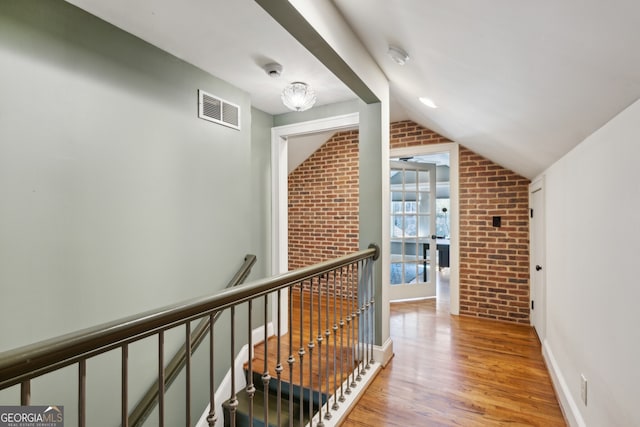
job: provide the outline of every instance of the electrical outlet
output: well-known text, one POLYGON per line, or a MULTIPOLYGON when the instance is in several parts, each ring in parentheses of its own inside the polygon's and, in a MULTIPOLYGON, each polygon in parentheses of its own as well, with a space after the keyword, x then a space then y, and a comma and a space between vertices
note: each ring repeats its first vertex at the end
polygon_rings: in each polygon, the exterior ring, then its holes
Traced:
POLYGON ((587 379, 584 374, 581 374, 581 398, 585 406, 587 405, 587 390, 588 392, 587 385, 587 379))

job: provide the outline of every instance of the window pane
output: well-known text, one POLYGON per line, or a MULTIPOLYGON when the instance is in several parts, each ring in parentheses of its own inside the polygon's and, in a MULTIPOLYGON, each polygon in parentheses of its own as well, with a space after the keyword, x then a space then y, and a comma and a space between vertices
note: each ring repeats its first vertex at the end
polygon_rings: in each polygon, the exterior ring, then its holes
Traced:
POLYGON ((404 216, 402 215, 392 215, 391 228, 391 237, 403 237, 404 231, 404 216))
POLYGON ((424 171, 420 171, 419 174, 419 180, 420 188, 421 190, 430 188, 429 187, 429 179, 430 177, 428 172, 424 171))
POLYGON ((426 214, 430 212, 430 193, 428 192, 420 192, 419 211, 419 213, 424 213, 426 214))
POLYGON ((405 259, 409 258, 409 260, 413 258, 417 259, 419 252, 416 251, 417 242, 413 239, 409 239, 404 241, 404 249, 405 259))
POLYGON ((405 171, 404 178, 405 190, 415 189, 417 176, 417 172, 415 171, 405 171))
POLYGON ((402 278, 402 263, 392 263, 391 266, 391 272, 390 283, 393 285, 399 284, 403 283, 402 278))
POLYGON ((405 191, 404 196, 404 200, 407 202, 416 202, 418 201, 417 196, 418 198, 418 193, 415 191, 405 191))
POLYGON ((403 283, 416 283, 418 279, 418 269, 417 264, 413 263, 408 263, 404 265, 405 269, 405 282, 403 283))
POLYGON ((421 237, 426 237, 430 236, 430 215, 420 215, 419 217, 418 236, 421 237))
POLYGON ((413 237, 417 236, 417 216, 415 215, 406 215, 404 218, 404 236, 407 237, 413 237))

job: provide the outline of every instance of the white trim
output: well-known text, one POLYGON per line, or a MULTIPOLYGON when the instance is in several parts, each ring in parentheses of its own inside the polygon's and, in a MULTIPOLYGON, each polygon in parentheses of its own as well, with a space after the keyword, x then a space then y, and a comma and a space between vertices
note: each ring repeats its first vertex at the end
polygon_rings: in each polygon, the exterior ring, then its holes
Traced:
MULTIPOLYGON (((410 155, 425 155, 436 153, 448 152, 450 165, 450 191, 451 209, 450 224, 451 228, 450 249, 450 313, 455 315, 459 314, 459 239, 459 145, 454 142, 449 143, 433 144, 411 147, 398 148, 390 150, 390 157, 402 157, 410 155)), ((389 286, 389 277, 383 277, 383 286, 389 286)))
POLYGON ((568 423, 571 427, 587 427, 576 402, 572 396, 566 381, 558 365, 547 340, 543 341, 543 355, 551 378, 563 413, 568 423))
POLYGON ((376 362, 381 364, 383 368, 388 364, 394 355, 393 350, 393 343, 390 337, 389 337, 382 346, 374 345, 373 350, 373 357, 376 362))
MULTIPOLYGON (((357 127, 359 123, 359 112, 275 127, 271 128, 272 212, 272 252, 271 275, 277 275, 288 271, 288 193, 287 189, 288 167, 288 137, 313 133, 321 131, 346 129, 357 127)), ((286 334, 288 330, 288 295, 281 293, 281 334, 286 334)), ((277 298, 273 297, 272 302, 272 322, 277 325, 277 298)))
MULTIPOLYGON (((322 422, 325 427, 332 427, 341 425, 348 416, 361 397, 374 380, 382 367, 378 362, 370 365, 369 369, 361 378, 356 387, 351 387, 352 393, 348 395, 344 395, 346 399, 345 402, 340 402, 337 410, 331 410, 331 419, 324 418, 326 411, 327 402, 323 407, 322 413, 323 417, 322 422)), ((320 420, 318 411, 314 416, 310 423, 306 427, 317 426, 320 420)), ((352 381, 349 377, 342 385, 345 390, 352 381)), ((328 401, 329 408, 333 405, 333 398, 328 401)))
MULTIPOLYGON (((224 415, 222 407, 223 402, 227 400, 231 394, 231 369, 229 369, 226 374, 215 393, 216 411, 217 418, 215 427, 224 427, 224 415)), ((244 364, 248 362, 249 358, 249 351, 248 344, 245 344, 239 351, 237 356, 234 361, 236 376, 235 382, 236 392, 243 390, 246 386, 246 379, 244 375, 244 364)), ((252 334, 253 348, 264 340, 264 327, 261 326, 252 330, 252 334)), ((210 405, 208 403, 195 427, 209 427, 207 420, 210 405)), ((268 338, 273 335, 273 324, 269 323, 267 327, 268 338)))

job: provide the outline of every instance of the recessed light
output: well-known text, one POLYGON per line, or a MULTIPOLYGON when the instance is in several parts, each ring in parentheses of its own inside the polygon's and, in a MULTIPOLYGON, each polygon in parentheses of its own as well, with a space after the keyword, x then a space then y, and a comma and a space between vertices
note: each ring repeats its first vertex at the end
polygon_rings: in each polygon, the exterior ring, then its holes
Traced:
POLYGON ((404 65, 410 58, 407 52, 400 48, 395 46, 389 46, 388 52, 387 53, 392 60, 399 65, 404 65))
POLYGON ((421 102, 425 105, 429 107, 434 109, 438 108, 438 107, 432 99, 425 97, 420 97, 419 100, 421 102))

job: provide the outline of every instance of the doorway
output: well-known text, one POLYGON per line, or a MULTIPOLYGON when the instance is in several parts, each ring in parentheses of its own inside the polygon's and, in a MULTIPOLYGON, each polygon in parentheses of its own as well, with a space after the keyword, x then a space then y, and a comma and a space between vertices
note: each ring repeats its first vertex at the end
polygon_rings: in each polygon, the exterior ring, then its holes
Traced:
MULTIPOLYGON (((287 178, 290 166, 289 161, 289 138, 313 134, 321 132, 338 131, 358 127, 359 123, 359 112, 345 115, 336 116, 272 128, 271 143, 272 187, 272 258, 271 275, 277 275, 288 271, 288 199, 287 178)), ((288 330, 288 307, 287 292, 282 292, 280 296, 281 314, 280 318, 281 334, 286 334, 288 330)), ((277 298, 273 297, 272 302, 272 319, 273 325, 278 324, 277 313, 277 298)))
MULTIPOLYGON (((390 179, 390 203, 391 229, 389 233, 391 242, 389 289, 391 300, 398 300, 420 298, 435 298, 445 302, 452 314, 459 314, 458 231, 458 146, 454 143, 448 143, 398 149, 391 150, 390 179), (434 165, 435 170, 429 218, 433 220, 429 226, 428 233, 414 232, 411 228, 414 221, 406 222, 406 213, 415 208, 407 198, 402 199, 393 190, 398 190, 399 174, 393 170, 394 161, 404 162, 410 164, 434 165), (399 236, 408 232, 400 233, 397 229, 398 223, 410 228, 408 234, 416 234, 415 239, 410 235, 409 241, 400 243, 399 236), (418 273, 410 284, 407 280, 412 274, 402 276, 398 274, 406 264, 416 264, 409 271, 418 273), (403 220, 394 216, 399 209, 405 214, 403 220), (420 288, 421 282, 428 285, 420 288)), ((423 208, 419 199, 415 204, 418 211, 423 208)), ((423 200, 426 192, 418 190, 423 200)), ((426 215, 421 221, 426 225, 426 215)), ((416 220, 420 222, 420 215, 416 215, 416 220)))

